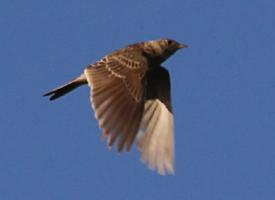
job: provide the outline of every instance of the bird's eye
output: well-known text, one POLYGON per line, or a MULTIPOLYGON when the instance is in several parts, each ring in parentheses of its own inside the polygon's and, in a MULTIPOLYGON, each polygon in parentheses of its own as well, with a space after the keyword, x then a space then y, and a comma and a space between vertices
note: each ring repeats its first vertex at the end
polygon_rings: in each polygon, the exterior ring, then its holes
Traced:
POLYGON ((167 44, 170 45, 174 42, 171 40, 167 40, 167 44))

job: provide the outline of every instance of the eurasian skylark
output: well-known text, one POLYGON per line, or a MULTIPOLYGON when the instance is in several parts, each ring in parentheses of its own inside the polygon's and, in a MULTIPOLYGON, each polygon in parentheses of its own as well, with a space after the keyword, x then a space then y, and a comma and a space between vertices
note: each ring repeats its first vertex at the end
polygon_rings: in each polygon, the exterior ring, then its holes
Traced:
POLYGON ((90 100, 100 127, 103 129, 103 135, 110 147, 117 142, 118 151, 122 151, 125 147, 127 151, 129 151, 135 139, 142 155, 141 159, 148 164, 151 169, 156 169, 161 175, 166 173, 174 174, 174 141, 173 118, 170 91, 170 81, 169 72, 161 66, 163 62, 178 50, 188 46, 169 39, 161 39, 133 44, 118 50, 106 56, 99 61, 88 66, 81 75, 68 83, 57 88, 45 94, 44 96, 50 96, 50 100, 54 100, 82 85, 88 84, 91 89, 90 100))

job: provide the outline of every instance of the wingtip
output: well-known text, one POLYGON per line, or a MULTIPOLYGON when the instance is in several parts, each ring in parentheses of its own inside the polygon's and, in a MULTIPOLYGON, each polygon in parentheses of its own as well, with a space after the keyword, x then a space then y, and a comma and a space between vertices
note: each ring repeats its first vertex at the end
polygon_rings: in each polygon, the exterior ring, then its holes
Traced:
POLYGON ((56 98, 53 97, 55 96, 52 96, 48 99, 51 101, 55 100, 56 98))
POLYGON ((55 100, 56 98, 54 94, 52 93, 54 92, 50 92, 46 93, 41 96, 46 97, 50 96, 49 99, 51 101, 55 100), (51 95, 52 95, 52 96, 51 97, 51 95))
POLYGON ((43 94, 44 97, 52 95, 54 92, 52 91, 48 92, 43 94))
POLYGON ((46 93, 42 95, 43 97, 50 96, 48 95, 50 94, 46 93))

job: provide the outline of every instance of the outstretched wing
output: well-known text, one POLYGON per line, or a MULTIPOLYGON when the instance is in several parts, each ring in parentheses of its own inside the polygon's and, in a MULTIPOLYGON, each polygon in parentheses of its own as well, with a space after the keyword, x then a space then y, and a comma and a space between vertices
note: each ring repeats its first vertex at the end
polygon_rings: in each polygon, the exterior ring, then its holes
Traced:
POLYGON ((91 102, 95 111, 95 115, 99 122, 100 127, 103 129, 103 137, 107 139, 108 145, 111 146, 117 141, 118 149, 121 152, 125 146, 129 150, 138 131, 144 108, 144 75, 147 70, 147 63, 145 62, 135 60, 125 54, 121 55, 116 55, 108 56, 95 64, 90 66, 85 69, 85 73, 88 83, 91 88, 91 102))
POLYGON ((170 83, 169 72, 165 69, 161 67, 158 67, 154 69, 147 72, 146 78, 145 105, 144 113, 142 119, 140 127, 140 132, 138 136, 138 146, 142 154, 141 159, 148 164, 151 169, 157 169, 160 174, 165 174, 166 171, 171 174, 174 173, 174 141, 173 118, 171 102, 170 91, 170 83))

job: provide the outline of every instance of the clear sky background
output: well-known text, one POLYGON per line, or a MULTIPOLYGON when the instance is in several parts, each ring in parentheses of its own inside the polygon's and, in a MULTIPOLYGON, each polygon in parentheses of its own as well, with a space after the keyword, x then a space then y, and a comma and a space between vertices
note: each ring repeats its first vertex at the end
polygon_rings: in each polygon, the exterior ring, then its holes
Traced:
POLYGON ((227 1, 175 0, 113 1, 95 0, 25 1, 13 0, 7 1, 1 0, 0 5, 0 88, 0 200, 7 200, 76 200, 106 199, 133 200, 171 199, 190 200, 245 200, 273 199, 275 195, 275 21, 275 3, 271 0, 235 0, 227 1), (173 90, 172 94, 175 116, 176 144, 176 176, 162 176, 150 170, 139 161, 139 153, 134 146, 131 152, 120 155, 114 151, 109 151, 100 137, 100 130, 90 107, 88 87, 83 87, 55 102, 50 102, 47 98, 41 97, 43 93, 79 75, 88 64, 94 62, 112 51, 128 44, 163 37, 168 37, 187 44, 191 47, 178 52, 164 64, 171 73, 173 90))

